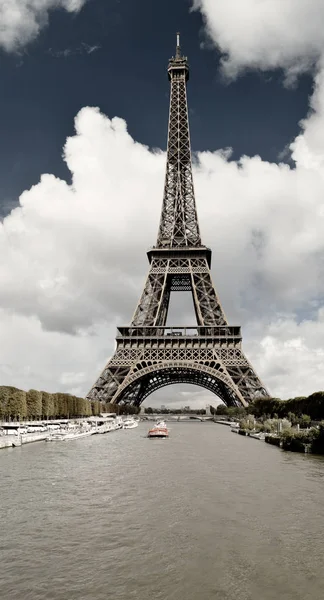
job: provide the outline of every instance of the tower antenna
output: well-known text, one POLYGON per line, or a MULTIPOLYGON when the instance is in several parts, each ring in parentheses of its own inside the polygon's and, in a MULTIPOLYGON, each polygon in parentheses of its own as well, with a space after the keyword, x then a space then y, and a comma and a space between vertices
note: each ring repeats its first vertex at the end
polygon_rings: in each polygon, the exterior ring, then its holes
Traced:
POLYGON ((178 31, 176 35, 177 39, 176 54, 176 58, 180 58, 181 56, 180 38, 180 34, 178 31))

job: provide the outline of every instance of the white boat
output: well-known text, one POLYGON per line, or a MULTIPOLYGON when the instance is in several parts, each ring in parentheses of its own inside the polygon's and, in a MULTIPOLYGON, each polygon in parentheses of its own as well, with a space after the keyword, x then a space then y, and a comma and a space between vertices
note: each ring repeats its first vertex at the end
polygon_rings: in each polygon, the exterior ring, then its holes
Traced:
POLYGON ((117 416, 114 420, 115 429, 123 429, 123 421, 121 417, 119 416, 117 416))
POLYGON ((139 422, 132 417, 128 418, 123 421, 123 428, 126 429, 130 429, 138 427, 139 423, 139 422))
POLYGON ((46 441, 51 442, 64 441, 68 441, 82 438, 91 436, 94 432, 92 430, 88 430, 84 431, 80 430, 79 431, 69 432, 64 432, 64 431, 52 434, 46 438, 46 441))
POLYGON ((164 421, 158 421, 148 432, 148 438, 168 438, 169 436, 169 431, 164 421))
POLYGON ((100 425, 97 424, 95 433, 105 433, 123 428, 123 422, 121 418, 122 417, 116 416, 118 417, 112 417, 100 419, 97 419, 98 422, 100 422, 100 425))
POLYGON ((114 431, 116 428, 114 424, 115 423, 108 422, 106 423, 104 423, 98 426, 94 432, 94 433, 103 434, 107 433, 111 431, 114 431))
POLYGON ((265 434, 262 432, 251 432, 249 435, 249 437, 256 439, 263 440, 265 440, 265 434))

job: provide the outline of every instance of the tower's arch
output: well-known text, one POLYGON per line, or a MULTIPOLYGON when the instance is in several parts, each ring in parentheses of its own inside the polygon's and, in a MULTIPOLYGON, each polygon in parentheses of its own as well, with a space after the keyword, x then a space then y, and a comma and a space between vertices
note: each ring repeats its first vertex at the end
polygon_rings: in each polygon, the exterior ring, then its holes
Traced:
POLYGON ((130 374, 119 388, 114 398, 114 403, 129 403, 139 406, 150 395, 160 388, 178 383, 191 384, 204 388, 212 392, 228 406, 247 406, 247 403, 238 389, 228 375, 221 370, 221 365, 216 363, 212 366, 205 364, 195 364, 189 365, 184 361, 170 362, 162 365, 148 364, 144 361, 137 365, 132 374, 130 374))

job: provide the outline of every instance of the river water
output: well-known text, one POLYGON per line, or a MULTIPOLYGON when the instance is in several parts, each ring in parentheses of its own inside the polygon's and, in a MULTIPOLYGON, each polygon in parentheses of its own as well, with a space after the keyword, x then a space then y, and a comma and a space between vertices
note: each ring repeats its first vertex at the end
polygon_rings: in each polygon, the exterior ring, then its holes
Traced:
POLYGON ((316 457, 285 453, 262 442, 232 434, 227 427, 211 423, 173 423, 169 440, 150 440, 145 437, 148 425, 143 423, 137 428, 64 443, 40 443, 0 451, 1 527, 0 598, 14 600, 205 600, 321 600, 324 594, 324 460, 316 457))

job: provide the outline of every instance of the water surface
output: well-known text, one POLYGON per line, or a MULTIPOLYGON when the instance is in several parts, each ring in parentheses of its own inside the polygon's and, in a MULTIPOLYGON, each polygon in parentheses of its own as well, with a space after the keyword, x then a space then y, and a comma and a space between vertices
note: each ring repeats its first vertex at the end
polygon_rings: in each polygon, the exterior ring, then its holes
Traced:
POLYGON ((138 428, 62 443, 40 443, 0 451, 1 511, 1 549, 0 598, 14 600, 126 600, 136 598, 143 600, 321 600, 324 592, 324 461, 317 457, 286 453, 259 441, 232 434, 224 425, 200 423, 171 423, 171 435, 169 440, 150 440, 145 437, 148 425, 142 423, 138 428))

